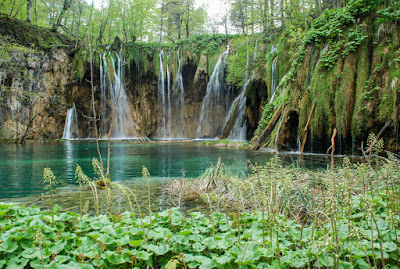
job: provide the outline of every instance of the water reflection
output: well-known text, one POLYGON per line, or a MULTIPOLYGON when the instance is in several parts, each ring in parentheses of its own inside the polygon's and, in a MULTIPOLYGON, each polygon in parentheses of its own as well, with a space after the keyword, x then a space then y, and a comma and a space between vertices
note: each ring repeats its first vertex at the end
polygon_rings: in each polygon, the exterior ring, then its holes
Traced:
MULTIPOLYGON (((253 164, 263 165, 277 155, 267 152, 256 152, 247 150, 220 148, 205 146, 197 142, 186 143, 166 142, 140 144, 136 144, 126 141, 111 141, 110 177, 112 181, 127 182, 136 188, 144 188, 146 183, 142 178, 142 166, 147 167, 152 177, 151 181, 154 186, 163 186, 175 178, 192 178, 200 175, 211 165, 215 165, 220 157, 231 173, 240 174, 249 173, 246 169, 246 161, 250 160, 253 164)), ((76 185, 74 177, 76 164, 80 165, 85 173, 90 177, 94 176, 91 162, 93 157, 98 157, 96 143, 89 141, 67 141, 63 142, 35 143, 23 145, 0 145, 0 182, 2 187, 0 191, 0 198, 22 197, 32 195, 39 195, 43 190, 43 168, 50 167, 56 176, 60 187, 76 185)), ((294 165, 299 167, 316 168, 325 168, 330 164, 330 159, 323 156, 306 155, 301 157, 293 154, 283 154, 278 155, 286 165, 294 165)), ((100 146, 104 164, 107 164, 107 147, 108 141, 101 141, 100 146)), ((160 200, 168 198, 160 196, 160 200)))

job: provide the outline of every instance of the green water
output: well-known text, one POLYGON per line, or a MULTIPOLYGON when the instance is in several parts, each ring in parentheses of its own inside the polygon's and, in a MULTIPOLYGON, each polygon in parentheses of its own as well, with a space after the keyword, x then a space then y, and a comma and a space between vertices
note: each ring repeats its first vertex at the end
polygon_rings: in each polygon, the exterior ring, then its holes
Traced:
MULTIPOLYGON (((135 144, 127 141, 113 141, 111 145, 110 173, 112 181, 127 183, 131 186, 143 186, 144 182, 141 177, 142 167, 147 167, 152 177, 151 182, 153 188, 159 189, 175 179, 199 177, 211 164, 216 164, 219 158, 233 173, 246 174, 246 161, 249 160, 254 163, 264 164, 277 155, 266 152, 256 152, 242 149, 220 148, 204 145, 199 142, 180 142, 135 144)), ((31 143, 24 145, 0 145, 0 199, 11 198, 17 198, 40 195, 43 191, 43 168, 50 167, 57 178, 58 182, 57 188, 62 189, 76 187, 74 176, 76 164, 80 165, 87 174, 92 177, 93 173, 91 162, 92 158, 97 156, 96 143, 88 141, 67 141, 65 142, 31 143)), ((314 156, 280 155, 281 159, 287 164, 310 168, 326 168, 329 160, 321 156, 314 156)), ((101 152, 105 158, 107 155, 107 142, 101 142, 101 152)))

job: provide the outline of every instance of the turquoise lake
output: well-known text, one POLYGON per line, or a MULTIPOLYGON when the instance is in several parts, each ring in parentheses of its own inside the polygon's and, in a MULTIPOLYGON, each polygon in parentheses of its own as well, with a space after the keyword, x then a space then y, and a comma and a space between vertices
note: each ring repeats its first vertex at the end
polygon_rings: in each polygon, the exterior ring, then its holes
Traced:
MULTIPOLYGON (((143 184, 142 175, 142 166, 147 167, 152 178, 152 184, 159 185, 166 185, 174 179, 199 177, 210 165, 215 165, 219 159, 234 173, 243 175, 249 172, 246 165, 247 160, 262 165, 278 155, 270 152, 228 148, 220 148, 204 145, 199 142, 158 142, 138 144, 127 141, 111 141, 110 177, 112 181, 125 182, 129 181, 130 185, 143 184)), ((88 176, 93 177, 93 170, 91 164, 92 157, 97 157, 96 143, 92 141, 57 141, 42 143, 28 143, 24 145, 4 144, 0 146, 0 199, 15 198, 40 195, 43 191, 43 168, 47 167, 51 168, 59 183, 57 188, 72 186, 76 186, 75 173, 76 164, 80 165, 88 176)), ((301 157, 294 154, 280 154, 279 158, 286 164, 313 169, 327 167, 329 160, 325 156, 307 155, 301 157)), ((100 147, 104 160, 107 156, 107 142, 101 141, 100 147)))

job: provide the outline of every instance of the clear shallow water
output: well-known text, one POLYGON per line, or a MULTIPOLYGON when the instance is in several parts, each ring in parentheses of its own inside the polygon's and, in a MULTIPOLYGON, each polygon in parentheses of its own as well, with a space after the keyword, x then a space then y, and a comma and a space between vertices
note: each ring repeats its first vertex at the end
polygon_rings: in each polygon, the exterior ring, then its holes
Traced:
MULTIPOLYGON (((129 181, 129 185, 142 186, 146 183, 142 180, 142 167, 146 166, 150 173, 152 184, 157 185, 165 185, 174 179, 183 177, 190 178, 199 176, 211 165, 215 165, 219 158, 234 173, 246 173, 246 161, 249 160, 253 163, 264 164, 277 155, 269 152, 256 152, 248 150, 227 148, 220 148, 204 145, 199 142, 164 142, 140 144, 134 144, 128 141, 111 141, 111 164, 110 175, 112 181, 125 182, 129 181)), ((76 164, 79 164, 88 176, 93 176, 91 161, 93 157, 97 157, 96 143, 89 141, 66 141, 62 142, 30 143, 23 145, 0 145, 0 199, 26 197, 43 193, 43 168, 50 167, 57 178, 58 187, 67 187, 76 185, 74 177, 76 164)), ((301 167, 313 168, 326 168, 330 160, 322 156, 307 155, 302 157, 295 155, 288 155, 280 154, 280 158, 288 165, 294 164, 301 167)), ((103 157, 106 160, 107 152, 107 142, 102 141, 100 144, 103 157)))

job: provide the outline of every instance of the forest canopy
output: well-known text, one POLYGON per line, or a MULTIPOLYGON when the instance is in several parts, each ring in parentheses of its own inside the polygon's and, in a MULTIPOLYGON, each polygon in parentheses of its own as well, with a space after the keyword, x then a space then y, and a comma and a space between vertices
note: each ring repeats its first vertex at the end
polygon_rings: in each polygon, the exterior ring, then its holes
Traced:
MULTIPOLYGON (((26 21, 38 26, 47 28, 70 35, 78 43, 79 41, 98 45, 110 44, 117 35, 124 42, 136 41, 165 43, 172 42, 199 34, 210 33, 240 34, 271 33, 284 27, 286 31, 296 39, 303 36, 306 31, 310 28, 313 20, 321 15, 324 10, 346 6, 350 2, 360 2, 360 0, 223 0, 228 9, 219 11, 218 17, 209 17, 206 5, 199 5, 193 0, 104 0, 99 4, 93 0, 0 0, 1 16, 26 21)), ((389 5, 390 0, 384 1, 368 1, 372 5, 378 3, 389 5)))

